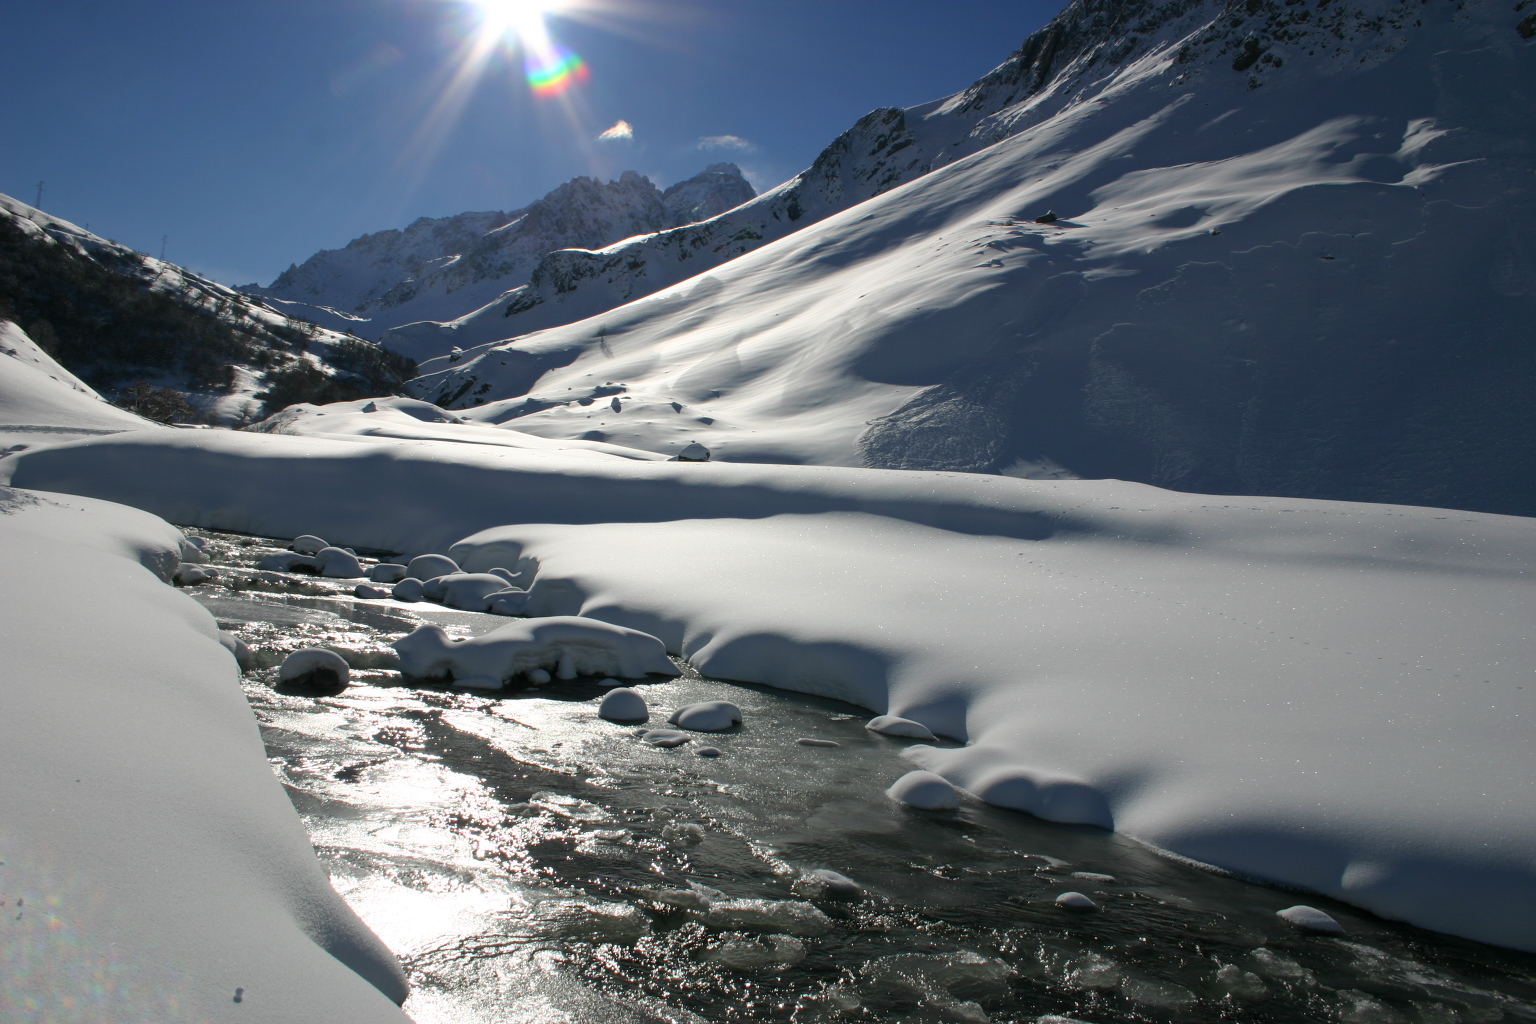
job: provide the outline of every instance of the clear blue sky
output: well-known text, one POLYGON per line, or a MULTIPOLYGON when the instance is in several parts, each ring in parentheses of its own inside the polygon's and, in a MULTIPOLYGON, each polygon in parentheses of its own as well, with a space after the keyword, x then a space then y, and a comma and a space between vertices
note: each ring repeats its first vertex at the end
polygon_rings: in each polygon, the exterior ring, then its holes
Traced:
POLYGON ((32 203, 37 180, 46 180, 43 208, 142 251, 158 254, 165 235, 168 258, 228 283, 268 282, 289 264, 368 232, 468 210, 515 210, 577 174, 612 176, 634 167, 664 187, 722 158, 737 161, 760 188, 778 183, 808 165, 827 143, 875 106, 910 105, 960 90, 998 63, 1062 6, 1061 0, 590 0, 611 10, 548 20, 553 38, 585 59, 590 77, 555 99, 532 97, 520 64, 491 64, 466 97, 459 117, 431 113, 474 21, 473 5, 452 0, 51 0, 4 3, 6 53, 0 64, 0 191, 32 203), (633 140, 596 142, 596 135, 621 119, 633 126, 633 140), (700 139, 733 135, 751 147, 700 149, 700 139))

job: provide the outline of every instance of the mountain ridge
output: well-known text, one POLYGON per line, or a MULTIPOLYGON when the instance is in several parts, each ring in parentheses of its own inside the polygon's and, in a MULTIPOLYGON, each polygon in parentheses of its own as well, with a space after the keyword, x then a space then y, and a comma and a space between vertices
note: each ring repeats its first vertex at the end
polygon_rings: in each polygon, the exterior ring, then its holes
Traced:
MULTIPOLYGON (((1270 493, 1536 514, 1532 357, 1519 343, 1536 320, 1536 262, 1519 226, 1536 224, 1529 185, 1536 170, 1536 60, 1511 3, 1106 4, 1076 3, 1000 68, 953 96, 875 120, 907 139, 894 160, 936 163, 932 169, 684 281, 590 318, 427 362, 408 390, 482 420, 552 437, 582 436, 665 452, 698 440, 726 459, 1129 479, 1207 493, 1270 493)), ((713 230, 787 194, 784 187, 685 233, 713 230)), ((649 238, 605 250, 610 262, 649 238)))
MULTIPOLYGON (((392 327, 428 317, 466 312, 524 282, 538 260, 550 251, 576 246, 594 247, 715 215, 756 195, 734 163, 714 163, 699 174, 660 191, 648 178, 631 169, 608 183, 584 175, 565 182, 528 206, 512 211, 469 212, 441 218, 419 218, 404 229, 389 229, 360 236, 341 249, 323 250, 284 272, 267 287, 245 286, 241 289, 324 324, 377 340, 392 327)), ((413 354, 438 355, 445 347, 413 354)))

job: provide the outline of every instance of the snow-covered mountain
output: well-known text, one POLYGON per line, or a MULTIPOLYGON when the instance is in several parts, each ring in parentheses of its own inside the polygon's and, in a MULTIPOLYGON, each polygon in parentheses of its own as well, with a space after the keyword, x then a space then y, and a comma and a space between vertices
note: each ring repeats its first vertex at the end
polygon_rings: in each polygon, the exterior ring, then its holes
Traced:
POLYGON ((263 414, 262 393, 272 392, 277 409, 310 394, 323 399, 390 392, 409 371, 404 361, 373 344, 294 317, 184 268, 135 251, 8 196, 0 195, 0 317, 20 322, 34 341, 67 368, 112 393, 141 378, 183 398, 186 415, 225 425, 247 422, 263 414))
MULTIPOLYGON (((444 218, 420 218, 403 230, 388 230, 358 237, 342 249, 322 251, 283 273, 268 287, 245 286, 244 290, 319 323, 376 340, 391 328, 421 320, 447 320, 472 311, 525 283, 541 259, 551 251, 570 247, 597 248, 623 239, 712 217, 755 197, 755 192, 734 163, 716 163, 694 177, 660 190, 647 177, 630 170, 609 183, 586 177, 574 178, 525 208, 509 212, 472 212, 444 218)), ((407 351, 412 355, 441 355, 450 346, 431 344, 424 352, 407 351)))
POLYGON ((669 453, 696 439, 726 459, 1134 479, 1187 490, 1320 496, 1536 514, 1536 349, 1536 251, 1528 241, 1536 218, 1536 42, 1511 0, 1157 4, 1079 0, 975 86, 935 103, 868 116, 795 181, 713 221, 592 252, 553 253, 534 274, 520 312, 485 311, 451 326, 462 334, 551 316, 707 267, 707 273, 588 319, 431 361, 409 392, 530 433, 597 439, 669 453), (724 262, 778 229, 785 237, 724 262))

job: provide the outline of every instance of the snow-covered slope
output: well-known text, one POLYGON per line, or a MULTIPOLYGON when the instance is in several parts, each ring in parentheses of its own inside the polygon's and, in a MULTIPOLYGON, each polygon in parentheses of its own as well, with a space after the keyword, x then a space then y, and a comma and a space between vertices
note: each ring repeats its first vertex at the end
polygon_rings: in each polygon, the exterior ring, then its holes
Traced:
POLYGON ((406 552, 451 549, 470 568, 537 563, 528 614, 584 614, 654 634, 706 673, 825 695, 914 719, 968 746, 909 752, 983 800, 1056 820, 1107 825, 1186 857, 1336 896, 1382 914, 1479 940, 1536 951, 1536 804, 1530 800, 1536 654, 1536 520, 1423 508, 1272 498, 1215 499, 1117 481, 1027 481, 978 474, 629 460, 436 441, 165 431, 122 434, 22 453, 0 462, 16 483, 115 498, 188 523, 285 537, 315 531, 337 542, 406 552))
POLYGON ((40 349, 16 324, 0 319, 0 449, 22 448, 125 430, 153 428, 156 424, 110 404, 40 349))
MULTIPOLYGON (((553 437, 579 436, 662 451, 696 438, 727 459, 1127 478, 1190 490, 1311 495, 1536 513, 1536 350, 1527 343, 1536 314, 1536 204, 1529 184, 1536 169, 1536 51, 1510 2, 1103 3, 1074 3, 1005 65, 955 97, 863 124, 853 160, 871 193, 885 174, 929 172, 692 279, 590 319, 428 363, 409 391, 483 420, 553 437)), ((688 232, 709 232, 787 198, 779 190, 688 232)), ((633 243, 568 261, 619 260, 633 243)), ((598 292, 559 284, 567 304, 598 292)), ((816 167, 794 187, 803 211, 816 167)))
MULTIPOLYGON (((526 208, 510 212, 465 213, 445 218, 421 218, 403 230, 389 230, 359 237, 340 250, 324 250, 283 273, 266 289, 247 286, 244 290, 316 322, 378 340, 388 329, 417 321, 453 319, 498 299, 502 294, 525 283, 541 258, 555 249, 604 246, 622 239, 708 218, 750 199, 756 194, 733 163, 720 163, 661 192, 649 179, 631 170, 607 183, 582 176, 565 183, 526 208)), ((450 344, 418 343, 408 331, 389 343, 416 359, 446 353, 450 344)))
POLYGON ((44 322, 53 348, 69 353, 71 368, 93 378, 101 377, 122 385, 140 377, 183 393, 197 415, 222 425, 245 422, 262 414, 257 394, 273 384, 273 373, 308 367, 321 380, 353 381, 364 391, 378 389, 370 376, 381 353, 377 346, 290 316, 244 294, 181 267, 135 251, 5 195, 0 195, 0 222, 7 236, 6 261, 0 283, 9 317, 21 317, 28 328, 44 322), (98 335, 94 344, 71 333, 82 326, 98 335), (49 259, 39 259, 36 251, 10 246, 44 245, 49 259))
POLYGON ((72 1024, 76 1022, 401 1022, 407 982, 394 958, 334 892, 292 805, 269 766, 231 654, 221 645, 213 616, 165 581, 177 566, 183 537, 176 528, 139 510, 80 497, 0 488, 0 577, 5 580, 4 628, 0 630, 0 774, 0 897, 2 901, 0 1017, 9 1024, 72 1024))

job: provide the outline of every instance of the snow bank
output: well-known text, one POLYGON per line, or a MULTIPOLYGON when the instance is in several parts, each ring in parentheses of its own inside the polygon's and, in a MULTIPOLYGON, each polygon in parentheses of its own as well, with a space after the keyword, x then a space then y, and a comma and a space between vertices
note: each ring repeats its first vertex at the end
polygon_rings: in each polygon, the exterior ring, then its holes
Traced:
POLYGON ((1426 928, 1536 950, 1536 815, 1527 793, 1535 758, 1527 724, 1535 712, 1536 522, 1514 518, 1399 507, 1184 495, 1114 481, 1024 485, 1075 505, 1076 527, 1039 541, 964 535, 860 513, 647 524, 502 527, 465 540, 452 551, 467 566, 516 554, 540 562, 534 590, 563 594, 560 610, 649 630, 705 673, 831 696, 918 722, 968 747, 910 747, 910 758, 985 801, 1060 821, 1102 824, 1197 861, 1317 891, 1426 928))
POLYGON ((78 497, 0 489, 0 568, 9 592, 0 644, 5 713, 0 718, 0 882, 6 913, 0 1019, 19 1023, 111 1020, 202 1021, 406 1021, 388 997, 404 999, 406 982, 392 956, 334 893, 293 808, 266 763, 264 748, 238 683, 237 666, 208 612, 164 582, 178 562, 181 537, 178 530, 144 512, 78 497), (81 578, 113 601, 81 601, 81 578))
POLYGON ((981 799, 1059 820, 1102 824, 1195 860, 1329 894, 1382 914, 1485 941, 1536 950, 1536 815, 1526 782, 1536 764, 1527 731, 1534 698, 1536 523, 1525 519, 1411 507, 1183 494, 1117 481, 1033 481, 977 475, 711 463, 592 462, 439 444, 168 431, 71 443, 7 458, 17 483, 112 497, 184 522, 287 537, 314 530, 337 542, 410 552, 445 551, 466 570, 536 569, 526 611, 603 620, 654 635, 705 673, 839 698, 971 744, 959 749, 911 747, 912 759, 981 799))

